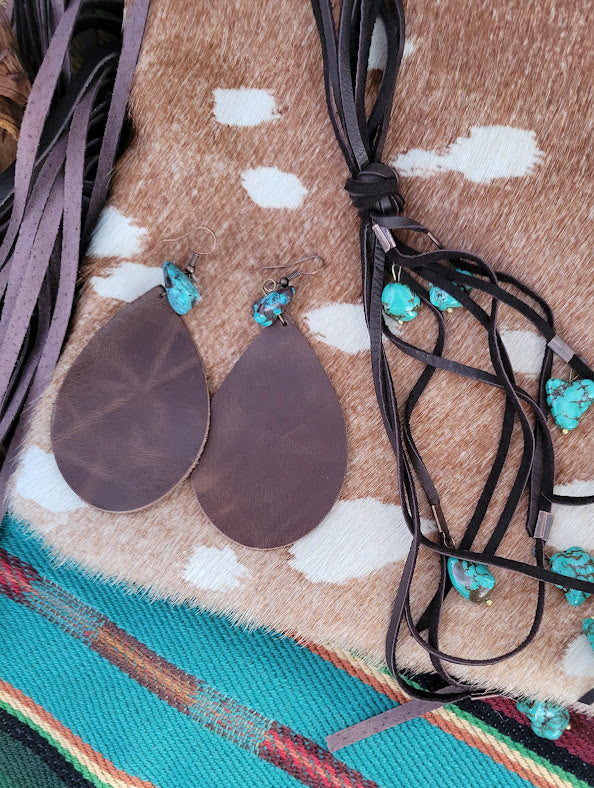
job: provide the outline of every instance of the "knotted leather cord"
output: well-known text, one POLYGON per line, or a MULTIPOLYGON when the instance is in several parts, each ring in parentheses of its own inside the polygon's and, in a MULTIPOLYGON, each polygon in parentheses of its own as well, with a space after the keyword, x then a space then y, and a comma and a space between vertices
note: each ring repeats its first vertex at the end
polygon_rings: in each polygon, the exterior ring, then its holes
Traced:
POLYGON ((43 391, 52 374, 65 337, 72 307, 80 255, 105 201, 125 117, 128 96, 146 22, 150 0, 130 0, 122 35, 124 0, 39 0, 15 5, 13 21, 20 45, 35 76, 22 122, 15 164, 0 176, 0 440, 8 450, 0 474, 0 500, 1 508, 12 461, 22 440, 29 409, 43 391), (78 47, 77 59, 82 61, 75 70, 71 63, 73 47, 78 47))
MULTIPOLYGON (((396 459, 400 497, 405 520, 413 538, 394 603, 386 640, 386 657, 390 670, 407 695, 439 704, 485 694, 451 677, 444 664, 489 665, 511 657, 529 645, 537 634, 543 616, 546 582, 593 594, 594 583, 567 577, 546 568, 545 534, 535 530, 540 513, 549 513, 552 504, 581 505, 594 502, 594 496, 561 496, 554 494, 554 449, 547 418, 545 383, 551 376, 553 349, 558 346, 552 312, 545 300, 516 278, 495 270, 474 254, 445 248, 422 253, 393 237, 393 248, 383 251, 372 225, 392 231, 409 230, 428 234, 427 228, 403 215, 404 203, 396 171, 380 162, 404 43, 404 13, 400 0, 342 0, 336 24, 330 0, 311 0, 321 41, 327 106, 333 129, 351 173, 345 186, 362 220, 360 238, 364 311, 370 335, 372 374, 381 416, 396 459), (410 424, 413 410, 438 368, 502 389, 506 398, 499 443, 489 476, 457 548, 453 544, 441 512, 440 497, 414 441, 410 424), (533 622, 525 638, 506 653, 483 659, 470 659, 442 652, 438 646, 440 612, 450 586, 447 570, 448 556, 515 572, 539 581, 533 622), (431 353, 392 334, 383 322, 381 298, 386 272, 400 270, 400 281, 415 291, 437 320, 438 335, 431 353), (422 283, 433 284, 451 295, 486 329, 492 372, 444 358, 446 326, 442 313, 430 303, 428 290, 422 283), (512 307, 535 326, 547 341, 536 400, 517 385, 508 356, 497 329, 499 303, 512 307), (522 430, 523 450, 517 475, 495 526, 482 553, 471 549, 501 476, 517 422, 522 430), (415 640, 427 651, 442 685, 432 692, 414 687, 402 676, 397 657, 397 644, 403 620, 415 640), (440 558, 440 579, 432 601, 416 623, 410 608, 410 589, 420 547, 432 550, 440 558), (401 420, 390 370, 382 340, 383 336, 405 353, 427 365, 408 395, 401 420), (495 555, 526 490, 528 495, 527 533, 535 539, 533 565, 495 555), (374 25, 381 18, 387 37, 387 55, 379 88, 369 114, 365 112, 369 51, 374 25), (436 544, 421 533, 415 476, 435 513, 441 538, 436 544), (481 308, 463 287, 481 291, 491 297, 489 309, 481 308)), ((582 377, 594 377, 587 363, 563 344, 559 355, 582 377)))

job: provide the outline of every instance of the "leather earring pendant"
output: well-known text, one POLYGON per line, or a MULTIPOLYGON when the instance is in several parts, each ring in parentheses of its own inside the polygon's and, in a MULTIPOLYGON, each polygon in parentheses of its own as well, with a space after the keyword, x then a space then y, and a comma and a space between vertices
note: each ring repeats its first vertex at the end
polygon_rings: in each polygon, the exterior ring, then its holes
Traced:
POLYGON ((202 458, 192 474, 192 481, 198 501, 206 515, 218 530, 234 541, 250 547, 264 549, 285 546, 305 535, 321 522, 338 497, 345 476, 347 456, 346 428, 338 400, 330 382, 312 349, 297 327, 283 312, 295 292, 290 282, 301 272, 297 271, 277 283, 270 279, 264 286, 265 295, 253 305, 253 318, 264 328, 239 359, 212 399, 210 434, 202 458))
POLYGON ((51 434, 53 450, 59 469, 69 486, 85 501, 95 508, 113 512, 135 511, 155 503, 186 478, 197 461, 205 442, 209 420, 209 397, 202 363, 196 348, 179 315, 186 313, 201 298, 193 280, 193 267, 198 255, 194 255, 185 273, 169 261, 164 264, 165 287, 155 287, 118 312, 88 343, 70 368, 58 393, 52 417, 51 434))

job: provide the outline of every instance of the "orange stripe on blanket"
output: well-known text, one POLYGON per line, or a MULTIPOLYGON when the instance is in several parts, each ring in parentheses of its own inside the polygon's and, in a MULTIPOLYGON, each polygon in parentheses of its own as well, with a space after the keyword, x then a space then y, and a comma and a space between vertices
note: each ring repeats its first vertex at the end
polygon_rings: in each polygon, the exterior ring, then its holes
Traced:
POLYGON ((8 706, 18 712, 70 754, 73 758, 99 779, 113 788, 156 788, 153 783, 135 777, 118 768, 110 761, 94 749, 82 739, 71 731, 45 709, 12 685, 0 679, 0 700, 4 701, 8 706))

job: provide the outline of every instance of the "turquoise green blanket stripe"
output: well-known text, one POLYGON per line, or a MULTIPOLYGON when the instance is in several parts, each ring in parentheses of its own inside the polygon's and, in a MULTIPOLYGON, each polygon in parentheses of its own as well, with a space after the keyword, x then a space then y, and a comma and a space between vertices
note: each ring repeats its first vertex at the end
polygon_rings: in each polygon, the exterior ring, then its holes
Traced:
MULTIPOLYGON (((118 767, 163 788, 241 788, 245 786, 295 786, 300 784, 285 772, 202 727, 173 708, 103 658, 41 616, 0 595, 2 642, 0 653, 0 676, 27 694, 118 767)), ((109 584, 90 580, 78 570, 55 566, 37 540, 25 534, 23 526, 15 521, 5 521, 0 546, 23 560, 171 662, 266 717, 274 719, 322 745, 326 734, 391 706, 386 697, 293 642, 259 630, 249 632, 235 628, 225 619, 182 606, 153 602, 109 584)), ((385 788, 399 785, 484 788, 532 785, 478 751, 420 719, 343 750, 339 759, 385 788)))

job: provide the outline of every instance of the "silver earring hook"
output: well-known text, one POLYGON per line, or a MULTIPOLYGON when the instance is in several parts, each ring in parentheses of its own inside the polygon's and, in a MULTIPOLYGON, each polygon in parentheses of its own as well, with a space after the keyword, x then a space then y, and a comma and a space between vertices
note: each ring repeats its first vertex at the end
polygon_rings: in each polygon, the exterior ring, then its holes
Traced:
POLYGON ((313 270, 304 271, 299 269, 289 276, 294 279, 296 276, 313 275, 319 272, 325 265, 325 260, 321 255, 313 254, 294 261, 278 265, 263 267, 263 270, 277 270, 289 267, 310 260, 316 259, 321 261, 319 266, 313 270))
POLYGON ((181 240, 187 237, 195 232, 199 230, 204 230, 211 235, 214 242, 214 244, 212 248, 206 251, 201 251, 197 253, 198 255, 207 254, 212 254, 216 250, 217 246, 217 237, 213 230, 206 226, 201 226, 192 229, 184 234, 176 237, 170 238, 163 238, 160 240, 167 242, 173 242, 181 240))
POLYGON ((325 260, 321 255, 314 254, 281 265, 267 266, 263 267, 263 270, 277 270, 289 267, 310 260, 316 259, 320 261, 320 265, 313 270, 305 270, 297 269, 288 275, 281 278, 278 283, 271 279, 266 280, 264 286, 268 289, 264 292, 272 292, 272 290, 277 288, 279 284, 284 287, 288 286, 291 281, 301 276, 313 275, 319 272, 325 265, 325 260), (269 286, 274 284, 273 288, 269 286))
POLYGON ((168 242, 175 242, 187 237, 197 230, 205 230, 213 237, 214 244, 211 250, 192 253, 189 261, 184 271, 192 278, 194 277, 194 272, 197 261, 200 255, 212 254, 217 249, 217 237, 213 230, 205 226, 199 226, 180 236, 173 238, 162 238, 161 240, 168 242))

